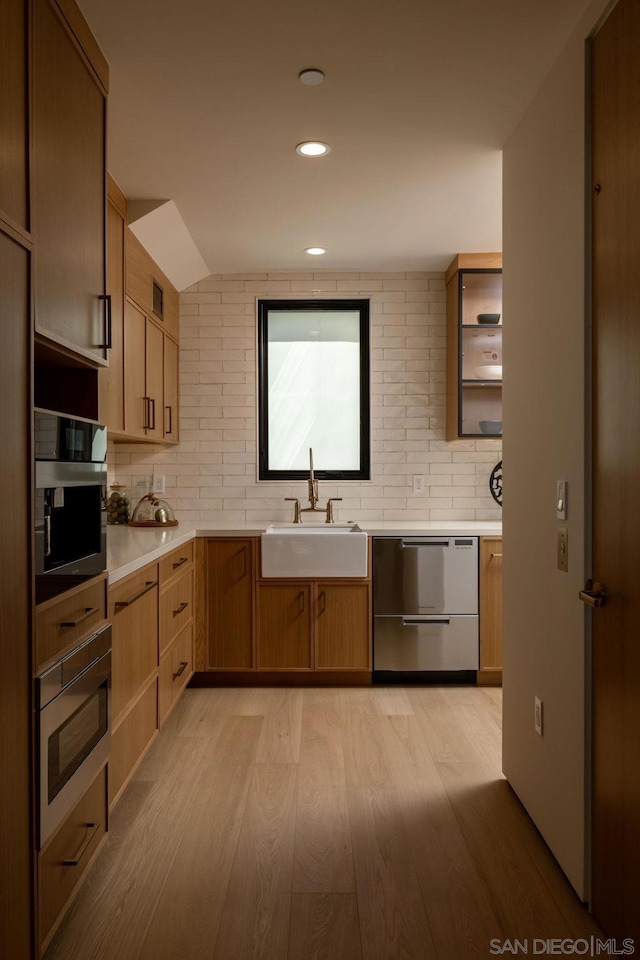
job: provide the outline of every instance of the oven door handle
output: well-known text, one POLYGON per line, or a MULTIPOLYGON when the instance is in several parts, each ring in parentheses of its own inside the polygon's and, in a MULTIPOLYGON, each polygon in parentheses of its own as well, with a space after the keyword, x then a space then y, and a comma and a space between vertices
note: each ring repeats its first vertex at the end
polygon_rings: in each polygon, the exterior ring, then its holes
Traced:
POLYGON ((78 866, 88 848, 100 825, 99 822, 87 822, 85 826, 87 830, 87 834, 79 849, 74 857, 69 859, 64 859, 62 862, 63 866, 78 866))
POLYGON ((127 607, 139 599, 145 594, 158 585, 158 580, 154 581, 146 582, 145 586, 139 591, 127 600, 121 601, 116 601, 114 605, 117 608, 127 607))

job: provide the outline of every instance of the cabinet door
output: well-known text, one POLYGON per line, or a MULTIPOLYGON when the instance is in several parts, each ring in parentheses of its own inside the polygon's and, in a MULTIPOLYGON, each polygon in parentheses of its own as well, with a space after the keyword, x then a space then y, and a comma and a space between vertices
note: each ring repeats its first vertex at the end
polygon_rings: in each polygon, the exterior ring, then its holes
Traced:
POLYGON ((164 357, 164 336, 161 330, 147 318, 146 327, 146 395, 148 399, 148 423, 146 431, 146 439, 164 440, 163 420, 164 406, 164 375, 163 371, 164 357))
POLYGON ((100 420, 106 424, 110 433, 123 434, 125 430, 124 371, 124 230, 125 224, 123 216, 110 199, 107 206, 107 248, 108 272, 107 291, 111 298, 111 349, 109 355, 109 366, 100 371, 100 420))
POLYGON ((146 370, 145 353, 146 331, 146 316, 136 307, 127 300, 125 307, 124 342, 124 395, 126 436, 144 438, 146 434, 145 430, 148 420, 148 407, 146 391, 146 370))
POLYGON ((2 826, 2 867, 0 871, 0 957, 24 958, 30 957, 30 864, 31 860, 30 721, 31 678, 29 645, 32 593, 31 577, 30 452, 29 293, 30 252, 0 231, 0 313, 3 325, 0 359, 0 407, 3 413, 0 423, 0 484, 7 506, 2 523, 2 551, 0 555, 0 607, 2 622, 0 633, 0 654, 3 666, 0 682, 0 722, 3 766, 12 787, 0 790, 0 822, 2 826))
POLYGON ((28 174, 27 145, 28 141, 27 76, 27 53, 26 48, 27 26, 27 4, 22 0, 4 0, 2 8, 2 29, 0 33, 0 127, 3 143, 0 152, 0 215, 25 230, 29 231, 28 208, 28 174))
POLYGON ((112 717, 115 726, 121 713, 149 680, 158 666, 158 586, 157 565, 151 565, 110 590, 109 605, 112 628, 112 717))
POLYGON ((478 676, 478 683, 500 683, 502 670, 502 538, 481 538, 480 543, 480 669, 478 676))
POLYGON ((258 669, 267 670, 309 670, 313 669, 311 638, 311 588, 308 583, 290 584, 275 584, 259 583, 258 588, 258 669))
POLYGON ((254 573, 253 542, 248 539, 221 539, 208 539, 206 546, 206 599, 207 613, 206 668, 212 670, 242 669, 249 670, 253 668, 253 593, 254 573))
POLYGON ((178 368, 179 360, 179 350, 178 344, 165 335, 164 346, 164 440, 177 442, 179 438, 179 413, 178 402, 179 380, 178 368))
POLYGON ((105 265, 105 95, 50 0, 35 0, 33 7, 33 230, 37 255, 34 261, 35 329, 93 361, 104 361, 106 357, 106 308, 103 298, 106 286, 105 265))
POLYGON ((348 584, 318 583, 316 603, 316 668, 339 670, 371 670, 371 658, 370 627, 371 621, 369 584, 348 584))

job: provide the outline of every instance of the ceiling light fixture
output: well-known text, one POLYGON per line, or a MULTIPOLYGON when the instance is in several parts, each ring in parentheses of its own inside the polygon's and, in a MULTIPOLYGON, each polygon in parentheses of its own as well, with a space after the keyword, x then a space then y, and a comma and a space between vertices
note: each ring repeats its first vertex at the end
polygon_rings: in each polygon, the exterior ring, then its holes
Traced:
POLYGON ((316 68, 309 68, 300 72, 298 76, 301 83, 305 85, 313 86, 321 84, 325 78, 324 72, 316 68))
POLYGON ((317 141, 306 141, 296 145, 296 152, 302 156, 307 157, 319 157, 324 156, 329 153, 331 149, 329 145, 325 143, 317 141))
POLYGON ((310 255, 322 255, 327 252, 325 248, 319 247, 311 247, 307 248, 306 247, 304 252, 310 255))

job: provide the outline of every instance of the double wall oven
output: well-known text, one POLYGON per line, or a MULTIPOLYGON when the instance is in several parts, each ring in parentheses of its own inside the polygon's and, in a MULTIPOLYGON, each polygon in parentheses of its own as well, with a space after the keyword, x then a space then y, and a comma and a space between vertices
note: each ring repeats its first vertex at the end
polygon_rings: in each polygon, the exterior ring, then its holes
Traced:
MULTIPOLYGON (((91 421, 60 416, 45 410, 36 410, 34 429, 36 505, 35 513, 36 603, 55 606, 58 597, 106 571, 106 531, 103 505, 106 481, 106 428, 91 421)), ((38 708, 39 786, 39 839, 41 848, 87 790, 108 758, 110 743, 111 627, 103 622, 97 632, 81 634, 83 620, 95 618, 95 607, 91 607, 57 623, 62 637, 66 628, 74 629, 80 643, 72 649, 61 639, 61 649, 52 653, 36 681, 36 703, 38 708)), ((82 609, 82 591, 77 594, 82 609)))

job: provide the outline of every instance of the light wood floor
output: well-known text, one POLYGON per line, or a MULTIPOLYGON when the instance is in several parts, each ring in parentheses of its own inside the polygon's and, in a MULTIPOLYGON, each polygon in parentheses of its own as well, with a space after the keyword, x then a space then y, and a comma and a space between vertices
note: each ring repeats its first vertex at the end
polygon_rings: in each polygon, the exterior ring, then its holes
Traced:
POLYGON ((48 952, 47 960, 434 960, 467 960, 490 957, 490 939, 576 938, 599 934, 500 772, 501 691, 489 688, 395 688, 347 689, 188 689, 113 813, 110 838, 48 952))

